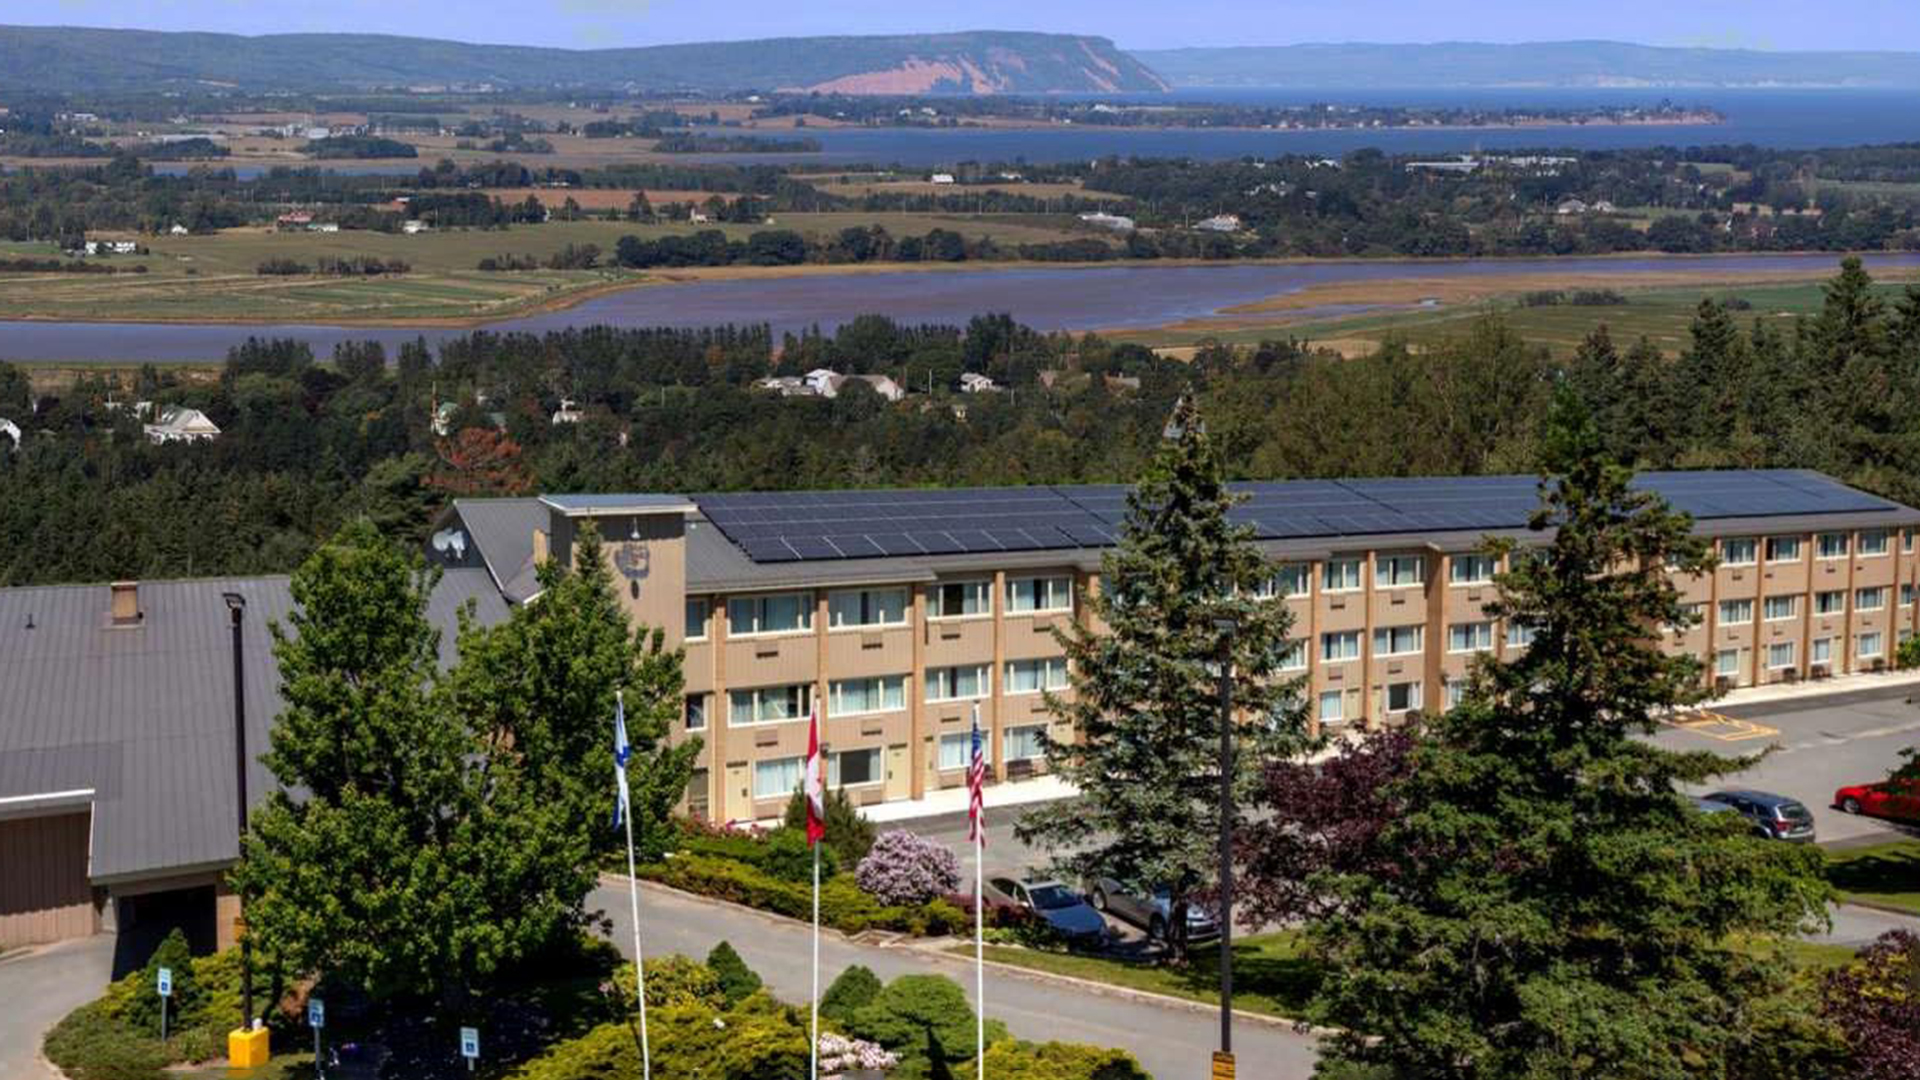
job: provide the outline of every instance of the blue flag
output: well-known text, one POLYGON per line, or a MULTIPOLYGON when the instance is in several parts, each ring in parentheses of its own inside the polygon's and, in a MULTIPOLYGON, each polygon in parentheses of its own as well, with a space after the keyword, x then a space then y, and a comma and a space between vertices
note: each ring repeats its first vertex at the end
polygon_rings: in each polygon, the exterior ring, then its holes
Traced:
POLYGON ((622 824, 625 814, 629 812, 630 800, 626 768, 631 752, 624 720, 624 707, 623 694, 617 692, 614 725, 614 753, 617 787, 617 797, 613 815, 613 826, 617 828, 622 824))

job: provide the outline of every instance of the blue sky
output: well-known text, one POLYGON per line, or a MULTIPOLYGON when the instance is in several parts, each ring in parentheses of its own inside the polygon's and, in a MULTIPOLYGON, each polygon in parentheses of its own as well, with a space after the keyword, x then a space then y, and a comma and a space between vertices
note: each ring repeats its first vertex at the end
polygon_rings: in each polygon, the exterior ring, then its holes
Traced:
POLYGON ((1206 0, 1178 5, 1159 0, 973 0, 960 4, 881 0, 467 0, 431 3, 390 0, 0 0, 0 22, 206 30, 253 34, 292 31, 383 32, 490 42, 592 47, 792 35, 908 32, 984 28, 1100 33, 1129 48, 1326 41, 1519 41, 1602 38, 1658 44, 1775 49, 1920 49, 1920 0, 1856 0, 1830 5, 1774 0, 1612 0, 1571 4, 1544 0, 1206 0))

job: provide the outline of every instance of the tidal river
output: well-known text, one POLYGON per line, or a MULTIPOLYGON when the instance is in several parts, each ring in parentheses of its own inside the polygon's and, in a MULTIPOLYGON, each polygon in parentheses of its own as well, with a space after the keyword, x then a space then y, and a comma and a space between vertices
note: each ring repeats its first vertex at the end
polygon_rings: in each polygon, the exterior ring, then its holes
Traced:
MULTIPOLYGON (((598 325, 632 328, 768 323, 775 332, 830 329, 860 314, 880 313, 904 323, 964 323, 976 313, 1004 312, 1039 330, 1074 330, 1134 328, 1221 317, 1222 310, 1319 285, 1353 282, 1517 275, 1608 274, 1629 288, 1635 275, 1682 271, 1717 274, 1789 271, 1824 277, 1837 267, 1836 255, 1739 255, 1690 258, 1576 258, 1431 262, 1353 260, 1312 263, 1094 267, 827 274, 756 280, 712 280, 644 286, 592 299, 569 309, 486 323, 486 330, 537 332, 598 325)), ((455 328, 348 327, 294 324, 55 322, 0 320, 0 360, 122 362, 215 360, 248 335, 306 340, 321 357, 342 340, 379 340, 393 352, 401 342, 424 336, 430 343, 469 332, 455 328)), ((1871 270, 1920 267, 1920 252, 1866 257, 1871 270)), ((1334 314, 1356 309, 1345 303, 1318 313, 1334 314)), ((1291 315, 1316 314, 1311 307, 1291 315)))

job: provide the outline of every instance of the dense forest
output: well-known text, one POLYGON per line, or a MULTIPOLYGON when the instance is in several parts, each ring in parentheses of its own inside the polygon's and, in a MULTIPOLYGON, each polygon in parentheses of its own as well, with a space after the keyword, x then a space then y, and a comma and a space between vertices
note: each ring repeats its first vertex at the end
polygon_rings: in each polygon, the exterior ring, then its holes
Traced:
POLYGON ((350 345, 320 363, 299 343, 255 341, 233 351, 216 381, 196 384, 148 367, 131 386, 85 379, 58 397, 34 397, 17 369, 0 364, 0 412, 25 430, 18 451, 0 450, 0 584, 288 570, 349 515, 368 514, 384 528, 415 539, 449 497, 538 491, 719 489, 1127 481, 1139 474, 1178 395, 1197 393, 1238 478, 1527 472, 1536 465, 1538 425, 1556 385, 1569 385, 1596 411, 1614 452, 1645 467, 1813 467, 1887 496, 1920 505, 1920 287, 1888 307, 1852 260, 1828 285, 1824 311, 1783 330, 1703 300, 1688 349, 1670 358, 1646 342, 1614 341, 1600 325, 1572 359, 1561 363, 1490 315, 1459 338, 1415 351, 1395 343, 1355 360, 1293 342, 1202 349, 1189 364, 1097 337, 1038 334, 1003 316, 978 316, 967 326, 903 326, 873 315, 826 333, 777 338, 761 326, 642 331, 595 328, 540 335, 473 333, 434 350, 413 343, 391 358, 375 345, 350 345), (182 403, 203 409, 225 432, 210 444, 150 446, 126 408, 107 409, 109 399, 182 403), (834 399, 779 396, 755 387, 757 379, 818 369, 887 374, 918 392, 895 404, 853 381, 834 399), (962 395, 953 389, 963 371, 990 373, 1002 392, 962 395), (585 414, 577 425, 551 421, 563 397, 585 414), (443 438, 432 430, 435 403, 450 403, 443 438))

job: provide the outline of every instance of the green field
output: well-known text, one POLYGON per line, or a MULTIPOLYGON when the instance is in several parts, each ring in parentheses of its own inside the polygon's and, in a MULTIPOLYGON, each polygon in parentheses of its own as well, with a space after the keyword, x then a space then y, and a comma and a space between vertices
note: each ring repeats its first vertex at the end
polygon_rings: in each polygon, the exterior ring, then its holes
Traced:
MULTIPOLYGON (((1035 970, 1208 1003, 1218 1003, 1219 953, 1218 947, 1196 948, 1186 970, 1139 962, 1078 954, 1066 954, 990 945, 984 950, 988 960, 1035 970)), ((1235 1008, 1287 1019, 1302 1018, 1321 977, 1320 968, 1302 955, 1302 939, 1299 931, 1281 931, 1237 938, 1233 944, 1235 1008)), ((972 946, 955 946, 952 951, 972 956, 972 946)))
POLYGON ((1841 892, 1843 899, 1899 909, 1920 915, 1920 840, 1903 840, 1883 844, 1828 853, 1828 880, 1841 892))

